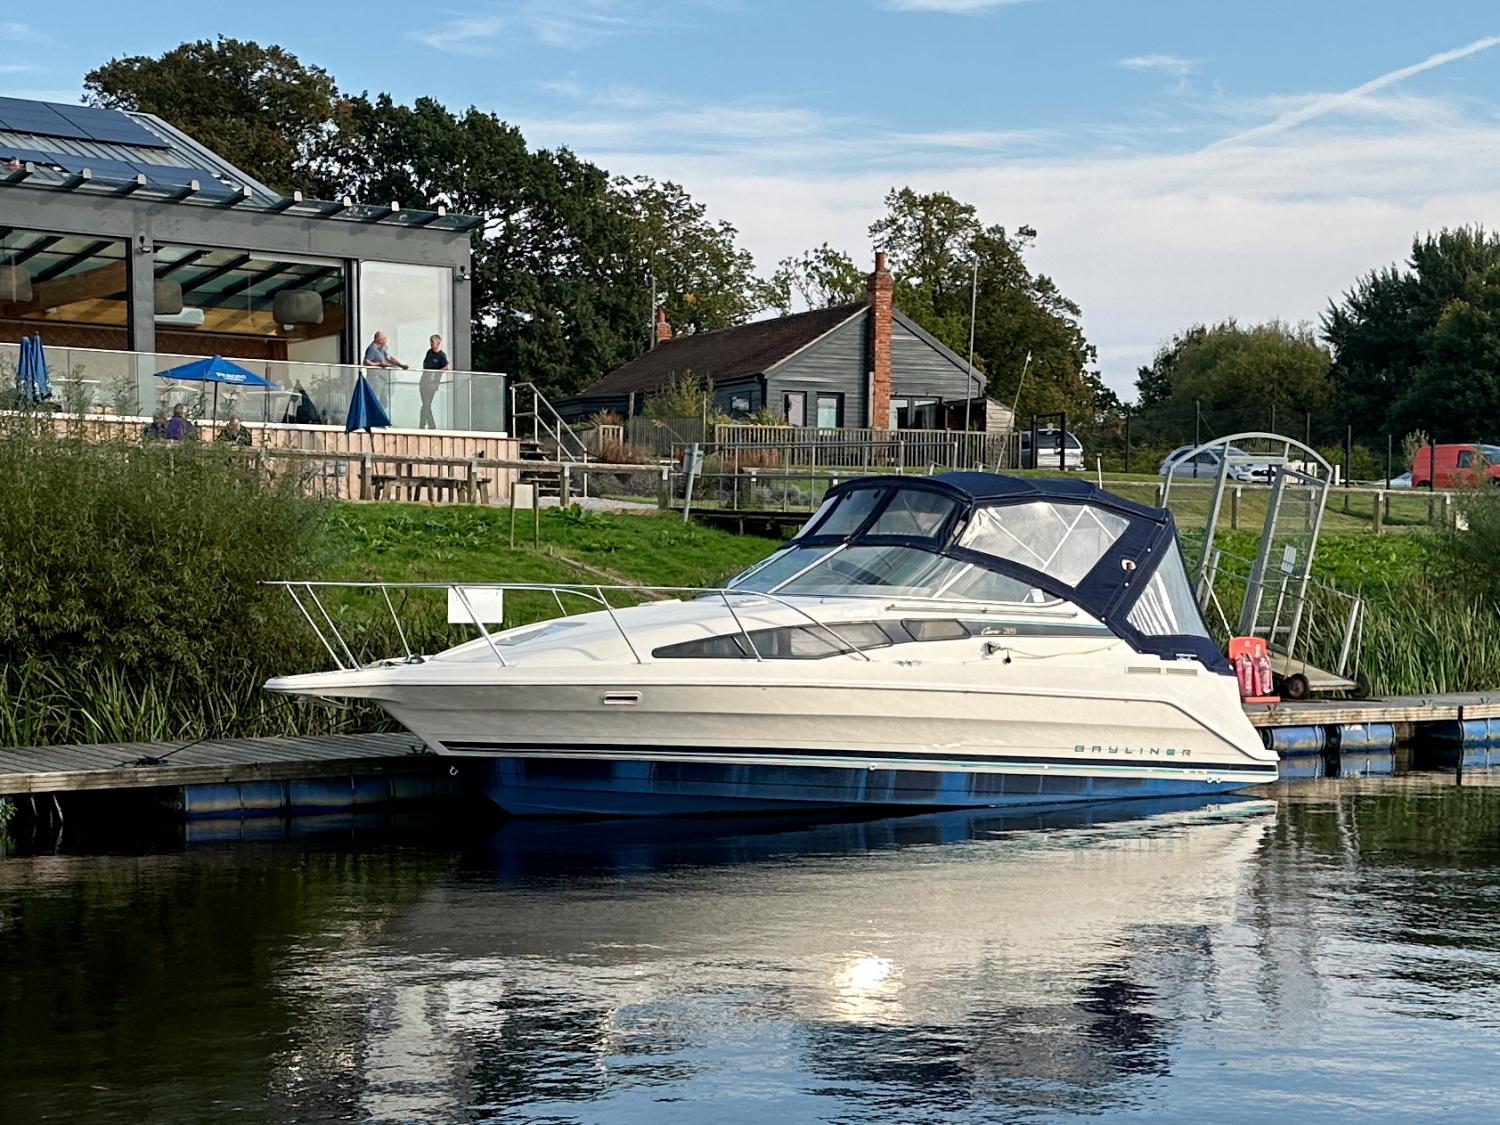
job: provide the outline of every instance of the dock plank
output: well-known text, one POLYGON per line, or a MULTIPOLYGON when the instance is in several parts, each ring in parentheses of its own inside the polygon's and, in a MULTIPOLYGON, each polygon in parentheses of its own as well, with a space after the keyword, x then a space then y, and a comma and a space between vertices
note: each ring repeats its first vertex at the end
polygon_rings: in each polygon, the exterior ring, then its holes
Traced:
POLYGON ((1457 720, 1461 708, 1466 719, 1500 718, 1500 693, 1452 693, 1365 700, 1317 700, 1285 701, 1273 704, 1246 704, 1245 710, 1253 725, 1260 727, 1281 727, 1305 725, 1380 723, 1418 723, 1457 720))
POLYGON ((377 774, 400 772, 427 772, 439 768, 437 758, 410 752, 415 740, 408 734, 275 739, 209 740, 194 745, 126 743, 0 749, 0 795, 133 788, 148 788, 251 781, 297 780, 348 773, 377 774), (135 765, 142 758, 161 758, 159 765, 135 765))

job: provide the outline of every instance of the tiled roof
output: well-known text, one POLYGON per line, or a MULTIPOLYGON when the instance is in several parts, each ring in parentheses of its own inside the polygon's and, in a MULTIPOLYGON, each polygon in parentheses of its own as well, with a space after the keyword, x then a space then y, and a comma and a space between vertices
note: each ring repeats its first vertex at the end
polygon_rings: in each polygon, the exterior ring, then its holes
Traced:
POLYGON ((869 304, 862 301, 705 333, 682 336, 662 343, 612 371, 576 396, 581 398, 657 391, 690 373, 702 379, 723 382, 739 377, 758 375, 869 308, 869 304))

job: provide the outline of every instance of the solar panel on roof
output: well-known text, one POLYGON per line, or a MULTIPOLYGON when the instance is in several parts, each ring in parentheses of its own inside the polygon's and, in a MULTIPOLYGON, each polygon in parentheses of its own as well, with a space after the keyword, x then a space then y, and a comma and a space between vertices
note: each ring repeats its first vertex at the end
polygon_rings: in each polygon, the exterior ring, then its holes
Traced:
POLYGON ((5 146, 0 146, 0 159, 8 160, 12 159, 39 164, 50 164, 56 162, 59 154, 38 150, 5 146))
POLYGON ((0 97, 0 127, 13 131, 78 140, 89 140, 161 149, 171 148, 169 144, 152 133, 122 111, 95 107, 72 106, 0 97))

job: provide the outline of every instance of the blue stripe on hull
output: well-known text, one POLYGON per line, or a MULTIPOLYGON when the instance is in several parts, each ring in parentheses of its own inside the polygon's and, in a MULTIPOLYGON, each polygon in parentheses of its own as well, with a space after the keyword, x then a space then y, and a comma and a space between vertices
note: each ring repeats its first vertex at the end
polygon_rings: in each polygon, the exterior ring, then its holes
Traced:
POLYGON ((953 808, 1020 807, 1081 802, 1223 794, 1247 787, 1246 781, 1218 782, 1197 778, 1167 779, 1143 777, 1016 774, 842 768, 523 758, 493 758, 485 792, 497 805, 513 815, 661 816, 765 812, 862 807, 953 808))

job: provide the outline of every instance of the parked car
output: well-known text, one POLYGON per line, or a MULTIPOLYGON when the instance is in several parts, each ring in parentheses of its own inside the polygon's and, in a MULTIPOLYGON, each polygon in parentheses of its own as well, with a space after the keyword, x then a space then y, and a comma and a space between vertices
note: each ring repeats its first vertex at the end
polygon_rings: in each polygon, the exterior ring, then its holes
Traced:
POLYGON ((1440 488, 1470 487, 1486 481, 1493 485, 1500 484, 1500 446, 1476 443, 1456 443, 1421 447, 1414 456, 1410 474, 1412 488, 1426 488, 1430 485, 1440 488))
POLYGON ((1385 487, 1392 490, 1411 489, 1413 485, 1412 473, 1408 471, 1391 478, 1385 482, 1385 487))
MULTIPOLYGON (((1038 444, 1041 452, 1040 467, 1044 469, 1061 467, 1065 470, 1082 470, 1084 466, 1084 450, 1081 442, 1070 430, 1060 437, 1055 427, 1037 430, 1038 444)), ((1036 468, 1031 447, 1032 432, 1027 429, 1020 431, 1020 466, 1024 469, 1036 468)))
MULTIPOLYGON (((1188 478, 1203 478, 1216 479, 1219 475, 1222 455, 1219 448, 1204 449, 1185 461, 1183 457, 1192 450, 1194 446, 1180 446, 1165 457, 1159 468, 1160 475, 1172 475, 1173 479, 1188 478)), ((1231 460, 1228 477, 1242 483, 1269 483, 1272 475, 1272 466, 1265 462, 1231 460)), ((1242 458, 1254 456, 1237 447, 1229 446, 1229 455, 1233 458, 1242 458)))

